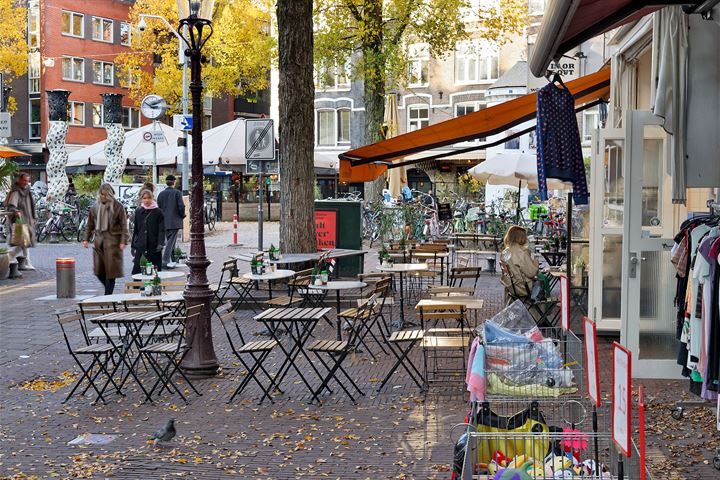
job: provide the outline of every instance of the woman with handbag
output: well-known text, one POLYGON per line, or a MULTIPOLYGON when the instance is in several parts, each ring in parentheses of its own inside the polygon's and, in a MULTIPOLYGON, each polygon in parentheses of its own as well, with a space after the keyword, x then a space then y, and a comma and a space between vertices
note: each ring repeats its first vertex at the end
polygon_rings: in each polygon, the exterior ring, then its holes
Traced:
POLYGON ((165 235, 164 216, 162 211, 158 205, 151 190, 143 189, 139 195, 141 203, 135 212, 134 227, 131 246, 134 259, 133 269, 132 273, 136 274, 141 272, 140 260, 143 256, 154 265, 157 271, 160 271, 162 267, 162 253, 165 242, 165 235))
POLYGON ((29 249, 35 245, 35 225, 37 219, 34 201, 29 187, 30 175, 22 171, 8 194, 5 204, 10 214, 8 218, 8 229, 10 233, 10 237, 8 241, 11 261, 9 278, 22 278, 22 274, 17 271, 36 270, 30 261, 29 249))
POLYGON ((123 251, 128 242, 127 216, 123 205, 115 199, 115 193, 113 187, 109 184, 105 183, 100 186, 97 202, 90 210, 83 243, 84 248, 88 248, 89 242, 93 241, 93 253, 94 273, 104 286, 106 295, 112 295, 116 279, 123 277, 123 251))
POLYGON ((501 282, 505 287, 505 297, 506 301, 511 300, 512 295, 516 295, 520 297, 528 297, 530 294, 539 271, 539 263, 531 254, 529 249, 527 231, 521 227, 513 225, 508 230, 503 240, 505 248, 501 254, 500 261, 503 271, 501 282))

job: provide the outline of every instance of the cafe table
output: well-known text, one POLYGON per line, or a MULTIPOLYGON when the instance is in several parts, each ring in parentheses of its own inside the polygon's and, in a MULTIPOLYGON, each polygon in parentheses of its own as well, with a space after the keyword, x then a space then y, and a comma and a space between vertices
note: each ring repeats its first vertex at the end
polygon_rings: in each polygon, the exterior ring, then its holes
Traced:
MULTIPOLYGON (((161 271, 156 273, 161 281, 166 280, 177 278, 186 277, 187 273, 180 271, 161 271)), ((138 273, 132 275, 132 279, 136 281, 142 281, 153 280, 155 276, 138 273)))
POLYGON ((310 371, 306 368, 300 368, 297 364, 298 357, 302 355, 320 380, 322 376, 304 348, 305 344, 310 337, 318 322, 323 319, 328 320, 327 316, 332 309, 327 307, 307 308, 292 308, 268 308, 253 318, 257 321, 263 323, 273 338, 277 343, 285 358, 268 390, 269 392, 273 387, 280 389, 281 383, 291 368, 293 368, 312 395, 314 400, 320 401, 316 391, 310 384, 305 375, 310 371), (279 332, 287 332, 287 336, 283 338, 279 337, 279 332))
POLYGON ((328 281, 327 283, 320 285, 315 284, 310 287, 314 289, 327 292, 335 290, 336 294, 337 317, 336 320, 336 338, 338 341, 342 339, 341 326, 341 319, 338 317, 341 311, 340 304, 340 295, 341 291, 355 289, 361 289, 367 287, 367 283, 360 281, 328 281))
POLYGON ((100 392, 101 397, 111 382, 122 396, 122 388, 131 375, 145 395, 147 400, 151 401, 152 390, 148 392, 139 379, 136 371, 140 357, 140 349, 144 346, 141 332, 144 325, 148 323, 155 322, 169 316, 171 312, 167 311, 144 312, 138 311, 131 311, 127 312, 113 312, 93 318, 89 321, 98 325, 103 331, 107 339, 119 352, 118 360, 100 392), (123 376, 118 386, 112 378, 121 366, 127 367, 127 371, 123 376), (124 332, 116 341, 106 327, 111 327, 112 332, 119 331, 124 332), (136 354, 134 358, 130 358, 134 351, 136 354), (118 339, 121 345, 115 344, 118 339))
POLYGON ((379 265, 378 269, 382 272, 395 273, 399 274, 400 292, 400 311, 401 323, 404 327, 405 322, 404 307, 404 275, 407 273, 414 273, 428 270, 428 265, 425 263, 396 263, 392 265, 388 266, 379 265))

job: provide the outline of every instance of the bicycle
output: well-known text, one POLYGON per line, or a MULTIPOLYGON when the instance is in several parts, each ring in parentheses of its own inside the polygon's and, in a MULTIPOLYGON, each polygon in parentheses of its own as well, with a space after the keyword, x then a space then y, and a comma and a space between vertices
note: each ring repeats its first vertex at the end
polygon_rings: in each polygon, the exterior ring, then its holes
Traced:
POLYGON ((55 202, 63 209, 60 211, 56 211, 51 208, 47 209, 50 213, 49 217, 36 232, 38 241, 42 242, 49 236, 53 234, 60 234, 65 241, 69 241, 76 236, 77 227, 72 218, 72 212, 76 209, 62 202, 55 202))
POLYGON ((205 199, 203 209, 203 217, 204 223, 208 228, 211 232, 215 229, 217 217, 217 211, 213 204, 205 199))

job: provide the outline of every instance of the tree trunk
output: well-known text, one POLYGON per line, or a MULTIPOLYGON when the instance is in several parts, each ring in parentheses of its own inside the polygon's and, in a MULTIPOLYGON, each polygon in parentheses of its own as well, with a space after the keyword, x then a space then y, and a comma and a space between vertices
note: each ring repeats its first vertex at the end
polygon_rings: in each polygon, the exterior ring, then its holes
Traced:
POLYGON ((278 0, 277 5, 279 65, 279 123, 281 206, 280 227, 280 250, 289 253, 306 253, 316 251, 316 241, 314 215, 314 188, 315 182, 313 154, 314 150, 314 93, 313 70, 313 0, 278 0))
MULTIPOLYGON (((367 28, 362 44, 363 59, 365 63, 364 76, 364 87, 363 98, 365 110, 364 125, 364 140, 366 145, 375 143, 383 139, 382 126, 384 119, 385 79, 385 63, 382 50, 383 40, 383 27, 382 8, 383 2, 379 0, 365 0, 364 13, 367 28)), ((385 187, 385 178, 382 176, 376 180, 365 184, 365 199, 375 201, 385 187)))

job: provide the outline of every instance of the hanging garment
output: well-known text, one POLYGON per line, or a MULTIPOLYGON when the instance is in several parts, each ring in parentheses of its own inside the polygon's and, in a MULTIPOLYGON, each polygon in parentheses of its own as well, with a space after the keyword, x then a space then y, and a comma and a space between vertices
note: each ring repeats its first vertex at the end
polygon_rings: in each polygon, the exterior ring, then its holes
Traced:
POLYGON ((576 205, 587 205, 589 194, 586 179, 582 150, 574 105, 575 103, 572 93, 565 88, 558 87, 554 83, 550 83, 537 92, 537 124, 536 128, 537 144, 537 158, 538 190, 542 200, 547 200, 547 178, 553 178, 573 183, 573 198, 576 205))

